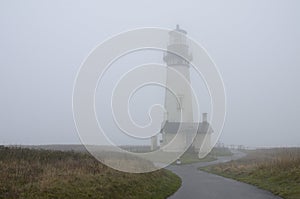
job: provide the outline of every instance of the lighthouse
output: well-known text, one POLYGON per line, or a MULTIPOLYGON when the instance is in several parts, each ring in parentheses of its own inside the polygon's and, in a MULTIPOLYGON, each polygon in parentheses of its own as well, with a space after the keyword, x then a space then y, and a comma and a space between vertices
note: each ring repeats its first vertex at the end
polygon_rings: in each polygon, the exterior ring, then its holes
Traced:
MULTIPOLYGON (((167 71, 166 76, 166 83, 165 100, 164 104, 165 110, 164 122, 162 123, 161 134, 162 134, 161 147, 168 145, 168 147, 163 151, 172 152, 180 152, 185 151, 189 146, 196 152, 200 151, 205 152, 210 149, 210 136, 213 131, 207 119, 207 113, 202 114, 203 122, 194 121, 193 114, 193 105, 190 75, 190 63, 193 59, 192 54, 189 48, 188 40, 186 36, 188 33, 177 25, 175 29, 169 32, 169 39, 167 49, 168 51, 163 55, 163 60, 166 64, 167 71), (180 55, 188 59, 183 59, 180 55)), ((158 149, 157 142, 157 136, 153 136, 151 142, 152 150, 158 149)))
POLYGON ((192 59, 192 55, 189 51, 189 47, 186 36, 187 32, 179 27, 179 25, 177 25, 175 30, 169 31, 169 43, 167 48, 168 52, 164 55, 163 59, 166 64, 167 68, 166 87, 168 88, 172 88, 172 93, 170 90, 166 89, 165 97, 165 101, 164 105, 166 110, 166 114, 165 119, 169 122, 193 122, 193 113, 192 102, 191 89, 188 84, 184 84, 178 80, 178 74, 172 72, 168 72, 172 69, 181 74, 190 84, 190 67, 189 63, 192 59), (169 52, 178 52, 179 54, 189 58, 189 60, 185 60, 179 56, 169 52))

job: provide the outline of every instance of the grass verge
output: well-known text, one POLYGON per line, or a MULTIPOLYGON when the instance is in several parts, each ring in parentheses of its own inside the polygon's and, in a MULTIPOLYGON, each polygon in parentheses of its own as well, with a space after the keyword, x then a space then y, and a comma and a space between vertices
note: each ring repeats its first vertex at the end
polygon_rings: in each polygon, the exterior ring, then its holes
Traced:
MULTIPOLYGON (((194 150, 189 150, 184 153, 180 158, 181 164, 189 164, 201 162, 209 162, 217 160, 217 157, 224 156, 230 156, 232 155, 231 151, 227 148, 223 147, 222 148, 218 147, 219 148, 213 148, 212 150, 205 158, 199 159, 198 155, 199 154, 193 151, 194 150)), ((172 163, 175 164, 176 164, 176 162, 172 163)))
POLYGON ((282 148, 280 149, 264 149, 252 151, 248 152, 247 157, 234 161, 217 165, 207 167, 199 169, 219 175, 254 185, 260 188, 271 191, 273 193, 287 199, 300 199, 300 148, 282 148))
POLYGON ((166 198, 174 193, 181 186, 181 181, 179 177, 167 170, 161 170, 149 173, 141 174, 133 174, 120 172, 107 167, 95 160, 92 156, 82 153, 41 150, 0 147, 0 198, 70 198, 74 199, 78 198, 82 199, 87 198, 126 198, 130 199, 141 198, 166 198))

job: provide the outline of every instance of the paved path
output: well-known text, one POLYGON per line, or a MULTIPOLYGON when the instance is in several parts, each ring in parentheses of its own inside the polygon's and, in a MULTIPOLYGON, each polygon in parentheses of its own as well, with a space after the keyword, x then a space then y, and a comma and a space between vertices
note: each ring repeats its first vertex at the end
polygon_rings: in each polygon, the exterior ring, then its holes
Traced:
POLYGON ((215 161, 211 162, 198 163, 187 165, 172 165, 166 168, 178 175, 182 180, 182 185, 178 191, 173 195, 168 198, 173 199, 280 199, 280 197, 275 196, 271 193, 267 191, 258 188, 254 186, 219 176, 201 171, 200 172, 197 168, 229 161, 231 160, 238 159, 244 156, 244 154, 239 152, 234 152, 233 157, 222 157, 215 161))

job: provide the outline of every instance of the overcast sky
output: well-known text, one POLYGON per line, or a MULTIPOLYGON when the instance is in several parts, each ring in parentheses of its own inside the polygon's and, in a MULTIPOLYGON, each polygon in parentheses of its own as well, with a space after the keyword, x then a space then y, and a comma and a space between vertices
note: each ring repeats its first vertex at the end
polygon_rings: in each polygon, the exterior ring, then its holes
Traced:
POLYGON ((300 1, 259 0, 179 1, 174 0, 160 1, 76 1, 53 0, 43 1, 36 0, 18 1, 11 0, 0 2, 0 131, 0 144, 47 144, 80 143, 72 117, 72 92, 74 80, 81 63, 95 46, 112 35, 135 28, 144 27, 153 27, 174 28, 177 23, 187 31, 190 36, 204 46, 217 65, 225 83, 227 98, 227 115, 226 122, 220 141, 230 144, 241 144, 249 146, 300 146, 300 36, 300 1))

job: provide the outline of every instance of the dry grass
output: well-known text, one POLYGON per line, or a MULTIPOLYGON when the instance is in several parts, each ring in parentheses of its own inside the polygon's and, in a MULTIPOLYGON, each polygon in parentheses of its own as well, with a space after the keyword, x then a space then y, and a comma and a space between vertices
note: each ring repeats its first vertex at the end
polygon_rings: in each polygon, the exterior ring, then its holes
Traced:
POLYGON ((270 191, 284 198, 291 199, 300 199, 300 148, 277 148, 275 149, 264 149, 249 151, 247 157, 235 161, 205 168, 203 170, 214 173, 249 183, 270 191))
POLYGON ((95 160, 94 158, 87 154, 82 153, 38 150, 0 147, 0 198, 94 198, 165 198, 177 190, 180 185, 180 179, 170 172, 163 170, 145 174, 132 174, 120 172, 109 168, 95 160))

